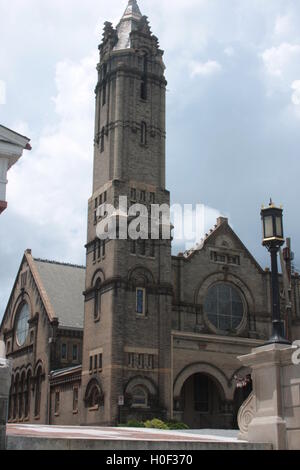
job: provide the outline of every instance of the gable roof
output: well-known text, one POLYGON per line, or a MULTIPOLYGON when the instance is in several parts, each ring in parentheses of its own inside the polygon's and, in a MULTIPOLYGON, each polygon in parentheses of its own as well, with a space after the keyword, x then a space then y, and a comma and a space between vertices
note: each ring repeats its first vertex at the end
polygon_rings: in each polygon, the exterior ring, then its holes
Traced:
POLYGON ((38 259, 34 259, 34 263, 37 269, 40 279, 49 299, 54 312, 59 321, 59 327, 78 328, 83 328, 84 306, 84 300, 83 293, 85 285, 85 267, 38 259))
POLYGON ((83 329, 84 309, 84 300, 83 293, 85 286, 85 267, 32 258, 31 250, 26 250, 22 259, 6 309, 1 324, 1 329, 10 310, 10 306, 22 267, 25 261, 27 263, 50 322, 58 320, 60 328, 83 329))
POLYGON ((196 245, 196 247, 189 250, 183 254, 185 260, 189 260, 199 251, 200 251, 208 244, 213 242, 214 240, 220 233, 225 231, 231 235, 232 237, 247 255, 257 268, 261 272, 265 272, 254 257, 243 243, 238 236, 231 227, 228 222, 228 219, 224 217, 220 217, 217 219, 217 223, 214 227, 208 234, 206 234, 204 239, 202 239, 200 244, 196 245))

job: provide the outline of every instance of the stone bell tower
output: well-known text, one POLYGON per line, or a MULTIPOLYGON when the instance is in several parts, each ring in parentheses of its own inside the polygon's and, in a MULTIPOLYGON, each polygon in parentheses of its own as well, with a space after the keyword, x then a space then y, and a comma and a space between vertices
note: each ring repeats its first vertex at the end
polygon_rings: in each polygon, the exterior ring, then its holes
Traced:
POLYGON ((111 239, 104 242, 97 239, 96 230, 99 219, 98 207, 106 203, 118 206, 119 196, 128 196, 128 207, 140 202, 149 209, 152 204, 170 204, 169 192, 165 188, 165 105, 166 83, 164 75, 163 51, 159 48, 158 39, 152 34, 146 17, 142 16, 136 0, 130 0, 120 21, 115 29, 110 22, 105 23, 103 38, 99 47, 98 82, 96 88, 93 194, 89 201, 88 212, 87 266, 86 277, 82 388, 83 401, 81 424, 92 424, 112 425, 118 422, 126 423, 130 418, 143 419, 168 416, 171 402, 171 314, 172 294, 171 271, 171 240, 132 240, 111 239))

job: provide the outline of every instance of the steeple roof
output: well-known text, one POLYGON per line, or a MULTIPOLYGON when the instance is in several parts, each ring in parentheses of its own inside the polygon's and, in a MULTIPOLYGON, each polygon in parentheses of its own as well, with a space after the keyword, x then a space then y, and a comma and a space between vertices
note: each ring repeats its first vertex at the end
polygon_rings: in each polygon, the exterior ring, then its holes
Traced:
POLYGON ((139 7, 137 3, 137 0, 129 0, 128 5, 126 9, 122 18, 122 20, 126 19, 127 18, 134 18, 138 20, 142 17, 139 7))
POLYGON ((138 24, 142 17, 142 15, 136 0, 129 0, 127 7, 117 27, 118 41, 113 50, 118 50, 130 48, 130 33, 135 30, 137 30, 138 24))

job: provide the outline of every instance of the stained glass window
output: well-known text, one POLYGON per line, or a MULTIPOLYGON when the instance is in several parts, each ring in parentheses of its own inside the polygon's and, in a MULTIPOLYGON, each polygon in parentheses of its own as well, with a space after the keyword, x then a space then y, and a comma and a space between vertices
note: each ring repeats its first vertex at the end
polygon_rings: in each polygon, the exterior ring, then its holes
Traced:
POLYGON ((24 304, 18 316, 16 334, 17 338, 17 342, 19 346, 23 346, 25 344, 28 334, 29 330, 29 326, 28 322, 30 318, 30 313, 28 304, 24 304))
POLYGON ((227 331, 236 330, 240 325, 242 321, 244 313, 244 305, 241 296, 236 288, 235 288, 229 284, 217 284, 209 290, 205 300, 204 307, 205 314, 206 314, 209 321, 219 330, 227 331))
POLYGON ((136 303, 137 313, 143 315, 144 313, 144 290, 142 289, 137 289, 136 294, 136 303))

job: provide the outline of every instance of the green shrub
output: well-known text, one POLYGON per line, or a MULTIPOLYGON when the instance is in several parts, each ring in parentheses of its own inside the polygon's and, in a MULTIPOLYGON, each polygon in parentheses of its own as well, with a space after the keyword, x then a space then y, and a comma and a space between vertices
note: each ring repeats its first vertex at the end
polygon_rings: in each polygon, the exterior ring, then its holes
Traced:
POLYGON ((158 419, 152 419, 154 420, 149 420, 144 423, 145 427, 147 428, 158 429, 167 430, 169 429, 167 425, 167 424, 162 421, 158 419))
POLYGON ((119 426, 122 427, 126 427, 139 428, 143 428, 145 427, 144 423, 137 420, 130 420, 124 425, 119 426))
POLYGON ((185 424, 181 422, 174 421, 170 421, 166 423, 166 424, 170 430, 186 430, 190 428, 185 424))

